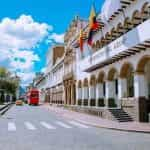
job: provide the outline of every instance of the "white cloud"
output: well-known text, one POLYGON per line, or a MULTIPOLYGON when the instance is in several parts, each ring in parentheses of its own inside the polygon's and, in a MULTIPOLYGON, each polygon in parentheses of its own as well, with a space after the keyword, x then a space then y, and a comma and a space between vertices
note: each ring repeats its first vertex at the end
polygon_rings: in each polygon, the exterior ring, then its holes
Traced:
POLYGON ((20 69, 22 71, 30 71, 32 68, 34 64, 34 62, 39 61, 40 59, 38 55, 33 53, 33 51, 29 51, 25 50, 22 51, 16 50, 12 52, 14 53, 13 54, 11 58, 10 66, 14 68, 15 69, 20 69))
POLYGON ((0 63, 3 64, 7 64, 10 70, 19 71, 17 74, 21 75, 23 81, 21 83, 26 84, 33 78, 34 74, 32 70, 35 62, 40 60, 39 56, 38 55, 34 53, 33 48, 37 47, 44 39, 48 37, 49 31, 52 31, 53 27, 48 25, 45 23, 41 23, 34 21, 32 17, 30 16, 25 15, 21 15, 19 18, 15 19, 8 18, 4 18, 0 23, 0 53, 2 57, 0 59, 0 63))
POLYGON ((22 73, 24 72, 20 72, 17 74, 22 80, 22 84, 23 86, 27 86, 29 82, 30 84, 35 76, 35 73, 34 72, 22 73))
POLYGON ((3 46, 3 47, 19 49, 30 49, 36 46, 36 44, 42 41, 48 34, 48 30, 52 30, 52 26, 48 26, 47 24, 43 23, 40 24, 40 23, 34 21, 31 16, 21 15, 18 19, 14 20, 9 18, 4 18, 0 23, 0 47, 3 46))
POLYGON ((57 43, 63 43, 64 41, 64 34, 60 34, 52 33, 53 34, 49 35, 48 39, 51 43, 51 39, 52 40, 57 43))

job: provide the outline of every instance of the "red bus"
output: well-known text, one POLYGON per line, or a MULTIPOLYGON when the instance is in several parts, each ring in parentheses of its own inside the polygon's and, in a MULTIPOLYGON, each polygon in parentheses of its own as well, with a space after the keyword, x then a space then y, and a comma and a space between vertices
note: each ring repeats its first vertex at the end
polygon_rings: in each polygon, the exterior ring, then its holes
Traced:
POLYGON ((27 96, 27 100, 29 105, 38 105, 39 103, 39 91, 36 89, 32 89, 28 92, 27 96))

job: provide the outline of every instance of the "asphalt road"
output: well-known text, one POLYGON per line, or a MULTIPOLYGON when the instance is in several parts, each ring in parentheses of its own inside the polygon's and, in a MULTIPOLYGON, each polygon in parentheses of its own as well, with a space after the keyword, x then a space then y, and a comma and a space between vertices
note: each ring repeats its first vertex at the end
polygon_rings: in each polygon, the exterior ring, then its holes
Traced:
POLYGON ((81 124, 73 120, 69 120, 58 117, 55 113, 51 113, 42 106, 29 106, 26 105, 22 106, 15 106, 10 109, 5 115, 0 118, 0 150, 150 150, 150 134, 134 133, 123 132, 92 127, 81 124))

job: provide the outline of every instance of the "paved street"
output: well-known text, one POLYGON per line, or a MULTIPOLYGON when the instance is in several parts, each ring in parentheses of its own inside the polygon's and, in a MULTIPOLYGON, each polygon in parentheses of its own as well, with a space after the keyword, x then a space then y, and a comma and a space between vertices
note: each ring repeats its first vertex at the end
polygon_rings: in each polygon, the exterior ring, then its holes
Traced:
POLYGON ((20 107, 16 106, 12 107, 5 115, 0 118, 0 150, 59 150, 129 150, 149 150, 150 144, 150 134, 132 133, 96 128, 85 125, 73 120, 69 120, 58 117, 55 113, 51 113, 42 106, 29 106, 25 105, 20 107))

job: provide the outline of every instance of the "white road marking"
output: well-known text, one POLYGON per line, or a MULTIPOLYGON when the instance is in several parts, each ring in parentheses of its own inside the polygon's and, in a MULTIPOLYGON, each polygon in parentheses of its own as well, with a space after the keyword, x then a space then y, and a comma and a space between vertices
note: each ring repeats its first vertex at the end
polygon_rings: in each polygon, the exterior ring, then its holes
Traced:
POLYGON ((43 121, 39 123, 41 124, 41 125, 48 129, 57 129, 55 127, 43 121))
POLYGON ((89 127, 85 125, 75 121, 69 121, 69 123, 76 126, 80 128, 89 128, 89 127))
POLYGON ((36 130, 36 127, 34 126, 32 126, 34 125, 29 122, 26 122, 24 123, 27 129, 32 130, 36 130))
POLYGON ((16 128, 15 123, 11 122, 9 122, 8 125, 8 131, 16 131, 16 128))
POLYGON ((55 123, 61 126, 61 127, 68 128, 68 129, 71 128, 72 128, 72 127, 60 121, 58 121, 55 123))

